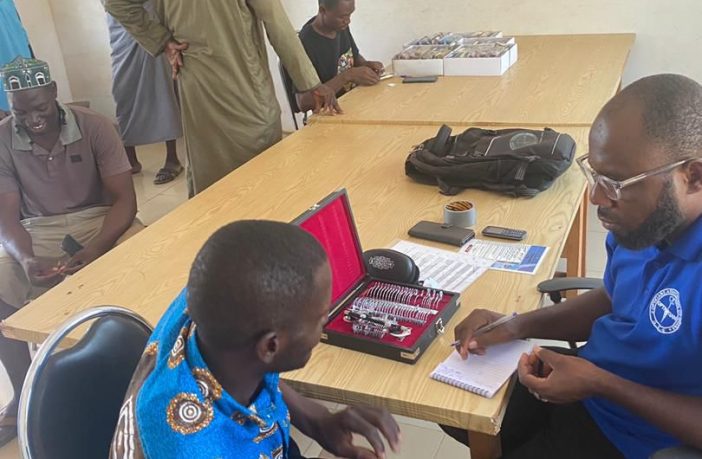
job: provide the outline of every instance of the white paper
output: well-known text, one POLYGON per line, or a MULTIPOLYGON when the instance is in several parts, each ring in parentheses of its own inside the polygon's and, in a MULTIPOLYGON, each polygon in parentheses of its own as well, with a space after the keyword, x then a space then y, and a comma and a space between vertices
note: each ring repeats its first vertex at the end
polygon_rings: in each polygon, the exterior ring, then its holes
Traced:
POLYGON ((528 251, 529 245, 525 244, 494 242, 476 239, 472 239, 461 248, 460 252, 471 258, 479 260, 500 261, 510 263, 520 263, 528 251))
POLYGON ((461 248, 458 253, 472 263, 479 264, 486 262, 490 264, 490 269, 495 270, 521 273, 534 275, 537 272, 548 250, 545 246, 523 244, 495 242, 473 239, 461 248))
POLYGON ((509 378, 517 368, 519 359, 523 353, 530 353, 534 345, 529 341, 517 340, 488 347, 484 356, 470 355, 467 360, 462 360, 459 354, 455 351, 432 372, 430 376, 435 379, 491 398, 509 378))
POLYGON ((462 292, 483 274, 487 269, 490 263, 480 262, 474 263, 458 253, 434 248, 402 240, 391 248, 411 257, 419 267, 421 280, 430 279, 436 288, 457 292, 462 292))

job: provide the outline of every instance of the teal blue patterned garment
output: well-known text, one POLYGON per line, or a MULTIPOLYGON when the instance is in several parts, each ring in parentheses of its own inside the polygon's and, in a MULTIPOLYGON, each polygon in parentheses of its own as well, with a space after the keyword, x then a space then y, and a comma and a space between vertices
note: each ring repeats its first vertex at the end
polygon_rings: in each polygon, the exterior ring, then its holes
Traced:
POLYGON ((195 326, 187 314, 186 292, 184 290, 176 299, 159 323, 153 334, 137 369, 127 394, 113 441, 111 457, 162 459, 188 458, 282 459, 286 457, 290 439, 290 417, 280 389, 278 374, 266 374, 260 391, 251 406, 243 406, 226 393, 209 370, 197 346, 195 326))
MULTIPOLYGON (((31 57, 27 35, 22 25, 14 4, 12 0, 0 0, 0 66, 6 65, 19 56, 27 58, 31 57)), ((1 84, 0 85, 0 109, 5 111, 9 110, 7 99, 1 84)))

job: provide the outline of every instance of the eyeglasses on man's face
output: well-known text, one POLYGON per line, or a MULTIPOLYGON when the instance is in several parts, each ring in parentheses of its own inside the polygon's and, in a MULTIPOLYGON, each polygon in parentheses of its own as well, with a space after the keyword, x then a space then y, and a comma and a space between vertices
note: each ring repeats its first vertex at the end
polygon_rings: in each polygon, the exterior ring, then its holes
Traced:
POLYGON ((652 176, 665 173, 673 170, 695 159, 691 158, 680 160, 637 175, 628 179, 621 181, 615 180, 598 173, 590 166, 589 159, 589 153, 576 160, 592 189, 598 186, 603 190, 608 199, 613 201, 617 201, 621 199, 621 190, 652 176))

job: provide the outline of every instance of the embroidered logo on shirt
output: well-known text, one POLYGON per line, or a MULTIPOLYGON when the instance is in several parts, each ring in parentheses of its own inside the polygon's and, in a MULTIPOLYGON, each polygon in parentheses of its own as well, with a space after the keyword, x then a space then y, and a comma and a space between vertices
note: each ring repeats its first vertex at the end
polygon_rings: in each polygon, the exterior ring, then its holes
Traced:
POLYGON ((72 163, 77 163, 82 162, 82 156, 80 155, 72 155, 71 154, 70 159, 72 163))
POLYGON ((660 334, 673 334, 680 328, 682 321, 682 310, 680 298, 680 293, 675 289, 669 287, 658 292, 651 301, 649 307, 649 317, 652 324, 660 334))

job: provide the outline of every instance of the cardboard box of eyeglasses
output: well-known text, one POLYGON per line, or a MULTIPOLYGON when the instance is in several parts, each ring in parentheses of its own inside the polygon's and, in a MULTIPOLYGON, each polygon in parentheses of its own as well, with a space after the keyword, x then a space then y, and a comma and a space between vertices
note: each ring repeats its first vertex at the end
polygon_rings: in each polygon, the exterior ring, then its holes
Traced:
POLYGON ((458 45, 412 45, 393 57, 393 70, 396 75, 421 77, 422 76, 440 76, 444 74, 444 57, 456 48, 458 45))
POLYGON ((464 45, 456 49, 446 56, 444 60, 444 75, 449 76, 486 76, 501 75, 518 60, 518 47, 513 37, 504 37, 489 39, 473 39, 465 40, 464 45))
POLYGON ((368 273, 362 254, 363 253, 346 189, 332 193, 292 222, 312 234, 323 246, 329 258, 332 272, 332 303, 329 318, 322 335, 322 342, 406 363, 415 363, 436 337, 444 332, 444 326, 458 309, 459 293, 426 288, 421 286, 396 283, 374 278, 368 273))

